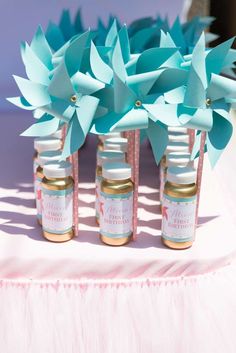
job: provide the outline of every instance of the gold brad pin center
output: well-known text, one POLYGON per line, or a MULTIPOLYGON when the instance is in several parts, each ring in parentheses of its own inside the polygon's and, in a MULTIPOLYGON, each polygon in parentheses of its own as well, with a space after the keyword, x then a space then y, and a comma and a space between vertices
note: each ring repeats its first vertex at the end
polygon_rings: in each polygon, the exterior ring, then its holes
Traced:
POLYGON ((135 102, 135 106, 138 108, 142 106, 142 104, 141 100, 138 100, 135 102))
POLYGON ((210 106, 212 102, 210 98, 207 98, 206 101, 206 106, 209 107, 210 106))
POLYGON ((76 103, 77 99, 77 96, 76 95, 72 95, 70 99, 70 100, 72 103, 76 103))

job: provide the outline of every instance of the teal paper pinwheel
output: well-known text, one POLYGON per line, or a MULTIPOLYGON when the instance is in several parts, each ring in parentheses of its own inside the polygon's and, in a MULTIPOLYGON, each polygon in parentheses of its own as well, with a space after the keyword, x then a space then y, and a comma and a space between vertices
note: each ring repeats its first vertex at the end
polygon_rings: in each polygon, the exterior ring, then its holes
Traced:
POLYGON ((205 49, 205 39, 203 33, 193 51, 191 66, 188 75, 188 80, 182 96, 179 94, 179 104, 173 104, 169 95, 169 104, 160 105, 154 104, 145 106, 148 111, 161 121, 166 123, 171 126, 183 126, 197 130, 196 138, 192 157, 195 158, 199 153, 201 131, 207 131, 206 144, 206 148, 212 168, 215 165, 224 149, 227 145, 232 135, 232 126, 229 114, 231 100, 236 97, 236 82, 226 77, 220 76, 222 66, 232 44, 234 39, 228 41, 223 43, 206 54, 205 49), (168 117, 168 119, 164 121, 164 117, 168 117))
MULTIPOLYGON (((183 84, 186 78, 186 71, 182 70, 165 68, 159 69, 159 67, 173 55, 178 50, 175 48, 154 48, 146 51, 139 56, 136 65, 136 73, 129 76, 123 58, 120 42, 118 37, 113 53, 111 61, 112 67, 106 64, 98 54, 95 46, 91 46, 91 66, 94 76, 106 84, 106 87, 100 91, 101 95, 105 94, 106 90, 110 90, 114 101, 113 107, 108 108, 108 113, 94 120, 93 126, 90 132, 101 134, 113 131, 124 131, 138 129, 145 129, 152 146, 156 162, 159 163, 168 142, 168 137, 167 126, 158 120, 146 109, 145 105, 150 104, 163 103, 163 92, 176 88, 180 83, 183 84), (146 71, 147 63, 152 62, 152 71, 146 71)), ((104 102, 106 97, 103 98, 99 96, 104 102)))
POLYGON ((72 37, 78 34, 81 34, 85 32, 85 30, 82 22, 81 9, 78 9, 74 21, 72 21, 71 17, 70 12, 68 9, 64 9, 62 12, 59 23, 59 25, 56 24, 50 21, 47 28, 46 33, 46 37, 48 42, 50 46, 53 50, 55 52, 57 51, 64 46, 65 43, 72 39, 72 37))
POLYGON ((82 64, 84 51, 88 44, 89 36, 89 30, 75 40, 66 51, 63 59, 48 84, 44 84, 25 79, 19 77, 15 77, 16 82, 23 96, 24 97, 8 98, 9 101, 25 109, 32 110, 39 109, 47 114, 41 118, 27 130, 22 134, 29 136, 46 136, 55 132, 58 128, 60 121, 67 123, 68 127, 62 157, 64 159, 79 149, 84 142, 86 136, 90 129, 94 117, 97 111, 99 99, 92 95, 103 88, 104 84, 88 75, 79 71, 82 64))

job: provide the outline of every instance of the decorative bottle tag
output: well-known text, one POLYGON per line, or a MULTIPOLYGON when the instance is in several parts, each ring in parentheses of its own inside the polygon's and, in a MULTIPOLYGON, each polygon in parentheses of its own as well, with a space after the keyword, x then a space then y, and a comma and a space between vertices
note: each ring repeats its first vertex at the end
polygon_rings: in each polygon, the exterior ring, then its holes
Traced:
POLYGON ((50 233, 54 233, 61 234, 65 233, 71 229, 73 225, 73 188, 65 190, 50 190, 42 188, 43 195, 42 200, 42 225, 44 230, 50 233))
POLYGON ((96 215, 97 219, 99 219, 100 213, 100 197, 101 187, 101 183, 102 177, 100 176, 96 176, 95 183, 95 205, 96 215))
POLYGON ((35 182, 35 193, 36 201, 37 217, 40 221, 42 218, 42 192, 41 183, 42 179, 38 177, 36 177, 35 182))
POLYGON ((121 238, 126 237, 131 235, 133 230, 133 192, 126 194, 108 194, 101 192, 100 197, 100 233, 105 236, 113 238, 121 238))
POLYGON ((173 198, 164 194, 163 196, 162 209, 162 234, 163 238, 176 242, 184 242, 193 240, 194 236, 195 228, 196 200, 196 196, 189 198, 173 198))

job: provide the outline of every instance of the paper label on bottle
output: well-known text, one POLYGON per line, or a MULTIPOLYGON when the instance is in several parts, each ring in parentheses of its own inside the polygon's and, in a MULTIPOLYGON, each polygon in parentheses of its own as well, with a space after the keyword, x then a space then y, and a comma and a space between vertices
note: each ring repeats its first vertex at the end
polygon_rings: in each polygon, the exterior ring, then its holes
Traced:
POLYGON ((196 196, 189 198, 173 198, 164 194, 163 196, 162 209, 162 235, 165 239, 177 242, 181 242, 190 241, 194 239, 195 228, 196 206, 196 196))
POLYGON ((43 193, 42 194, 42 223, 43 229, 49 232, 53 233, 62 234, 68 231, 72 228, 73 224, 73 188, 66 190, 50 190, 42 188, 43 193))
POLYGON ((37 214, 37 218, 41 219, 42 217, 42 194, 41 183, 42 179, 37 177, 36 176, 35 183, 35 192, 36 204, 37 214))
POLYGON ((166 178, 165 171, 162 165, 160 165, 160 191, 159 189, 160 195, 160 203, 162 203, 164 190, 165 183, 166 179, 165 181, 166 178))
POLYGON ((108 237, 115 238, 119 238, 126 237, 131 235, 133 230, 133 192, 127 193, 128 194, 111 195, 101 192, 100 197, 100 233, 108 237))
POLYGON ((101 183, 102 177, 100 176, 96 176, 95 183, 95 204, 96 216, 99 220, 100 208, 100 197, 101 187, 101 183))

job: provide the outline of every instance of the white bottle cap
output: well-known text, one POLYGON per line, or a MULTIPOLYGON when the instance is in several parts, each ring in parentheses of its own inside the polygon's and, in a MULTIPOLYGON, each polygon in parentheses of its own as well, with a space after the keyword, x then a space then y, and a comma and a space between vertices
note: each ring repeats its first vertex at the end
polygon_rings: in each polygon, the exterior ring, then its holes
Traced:
POLYGON ((48 178, 62 178, 67 177, 72 175, 72 166, 70 162, 66 161, 61 161, 63 162, 56 162, 44 165, 43 172, 44 175, 48 178))
POLYGON ((184 152, 184 153, 189 151, 189 145, 187 143, 181 142, 170 142, 166 148, 165 154, 167 155, 172 152, 184 152))
POLYGON ((61 140, 56 138, 46 137, 44 138, 36 138, 34 141, 34 148, 40 153, 46 151, 52 151, 59 150, 61 147, 61 140))
POLYGON ((169 143, 172 142, 180 142, 189 143, 189 136, 188 134, 176 133, 174 134, 170 134, 168 135, 169 143))
POLYGON ((57 130, 53 135, 52 133, 51 137, 55 138, 62 139, 62 129, 57 130))
POLYGON ((180 167, 184 167, 189 166, 192 162, 190 159, 190 153, 174 152, 167 154, 167 156, 166 163, 168 168, 171 167, 175 166, 180 167))
POLYGON ((103 166, 104 163, 117 162, 125 162, 125 154, 124 152, 113 150, 115 151, 98 151, 97 156, 97 162, 99 166, 103 166))
POLYGON ((168 127, 168 132, 171 134, 177 132, 185 134, 187 134, 187 128, 181 127, 168 127))
POLYGON ((128 144, 128 140, 125 138, 119 137, 114 137, 112 138, 106 139, 104 142, 104 150, 115 150, 125 152, 127 152, 128 144))
POLYGON ((186 167, 169 167, 167 171, 167 179, 170 183, 171 182, 178 184, 189 184, 196 183, 196 178, 197 174, 195 169, 194 168, 186 167))
POLYGON ((103 165, 102 172, 102 176, 107 179, 114 180, 123 180, 131 178, 131 166, 127 163, 106 163, 103 165))
POLYGON ((61 151, 57 150, 59 151, 47 151, 39 153, 37 158, 37 162, 40 166, 44 166, 47 163, 59 161, 59 160, 61 156, 61 151))
POLYGON ((109 139, 107 138, 119 137, 117 138, 122 137, 122 133, 120 132, 110 132, 112 133, 108 133, 103 135, 99 135, 99 139, 104 142, 105 140, 109 139))

